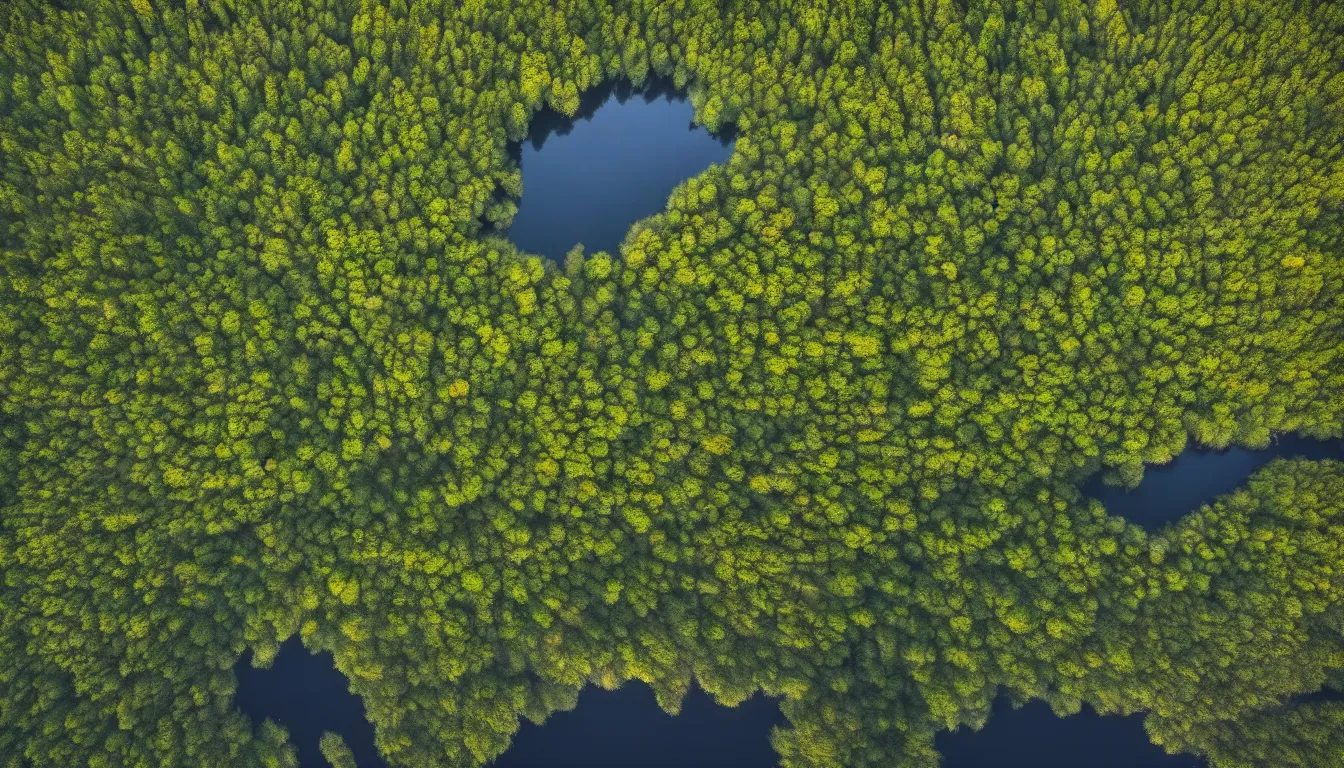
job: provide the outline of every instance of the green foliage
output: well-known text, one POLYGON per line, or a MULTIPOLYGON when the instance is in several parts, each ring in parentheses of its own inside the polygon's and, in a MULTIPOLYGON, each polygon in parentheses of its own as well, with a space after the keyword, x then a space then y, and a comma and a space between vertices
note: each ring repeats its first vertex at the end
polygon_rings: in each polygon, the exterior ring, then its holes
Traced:
POLYGON ((1344 433, 1344 13, 1338 3, 998 0, 757 4, 647 1, 251 0, 14 0, 0 31, 0 766, 288 766, 296 761, 282 728, 254 728, 235 710, 233 664, 250 647, 264 661, 291 635, 333 653, 377 726, 377 744, 393 766, 480 765, 505 749, 519 722, 572 706, 581 685, 646 680, 673 711, 694 679, 727 704, 761 690, 780 697, 791 725, 772 736, 784 766, 929 766, 937 729, 984 722, 996 691, 1047 699, 1059 710, 1147 711, 1154 739, 1234 768, 1258 754, 1281 765, 1338 763, 1338 705, 1291 703, 1344 669, 1341 561, 1344 465, 1275 462, 1241 491, 1153 536, 1081 499, 1075 484, 1093 471, 1130 485, 1188 444, 1263 446, 1281 432, 1344 433), (508 222, 521 179, 507 148, 542 106, 573 112, 584 90, 615 77, 667 77, 688 88, 699 122, 738 128, 734 157, 677 188, 664 213, 633 228, 617 254, 575 255, 559 267, 482 231, 508 222))
POLYGON ((350 749, 340 735, 330 732, 323 732, 319 742, 319 747, 322 754, 333 768, 358 768, 350 749))
POLYGON ((1198 740, 1192 744, 1211 756, 1211 762, 1223 768, 1255 768, 1269 765, 1287 768, 1311 768, 1344 764, 1344 704, 1316 702, 1256 712, 1236 722, 1220 722, 1201 728, 1195 735, 1198 740))

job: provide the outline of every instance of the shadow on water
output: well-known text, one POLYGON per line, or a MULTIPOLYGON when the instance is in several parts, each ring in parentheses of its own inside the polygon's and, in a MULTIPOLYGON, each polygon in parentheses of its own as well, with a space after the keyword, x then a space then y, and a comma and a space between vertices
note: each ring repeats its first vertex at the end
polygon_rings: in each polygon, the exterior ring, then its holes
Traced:
MULTIPOLYGON (((639 87, 624 79, 610 80, 590 89, 581 95, 578 109, 572 118, 549 107, 543 107, 532 118, 525 143, 535 151, 540 151, 549 137, 569 135, 577 124, 592 119, 601 107, 613 99, 617 105, 625 105, 635 98, 649 106, 661 101, 670 104, 687 104, 687 94, 677 88, 671 78, 650 76, 639 87)), ((736 129, 731 125, 712 134, 689 119, 685 123, 685 130, 702 132, 725 149, 730 149, 736 137, 736 129)), ((521 159, 524 142, 510 143, 510 154, 516 160, 521 159)))
POLYGON ((238 708, 252 720, 255 727, 268 717, 286 728, 297 751, 300 768, 330 768, 320 751, 319 740, 323 731, 332 731, 342 736, 355 758, 359 768, 385 768, 386 764, 375 748, 373 726, 367 721, 362 700, 348 690, 348 679, 335 668, 331 652, 309 654, 297 637, 284 642, 270 669, 259 669, 251 666, 252 652, 246 652, 235 667, 238 683, 236 698, 238 708))
POLYGON ((1293 706, 1304 704, 1329 703, 1344 703, 1344 690, 1340 690, 1329 687, 1324 687, 1316 691, 1300 695, 1293 698, 1290 704, 1293 706))
POLYGON ((698 686, 689 692, 677 717, 660 710, 650 687, 634 680, 613 691, 590 686, 581 691, 577 706, 571 711, 555 713, 540 726, 525 720, 508 750, 489 766, 493 768, 678 768, 775 768, 779 759, 768 741, 772 726, 786 724, 776 702, 760 693, 736 707, 721 707, 698 686))
POLYGON ((979 732, 965 729, 937 734, 935 744, 944 757, 941 768, 1133 768, 1202 768, 1204 761, 1191 755, 1168 755, 1158 746, 1151 743, 1143 727, 1143 715, 1101 716, 1087 706, 1076 715, 1060 719, 1044 701, 1033 701, 1019 709, 1013 709, 1008 698, 1001 696, 994 704, 986 725, 979 732))
POLYGON ((694 110, 684 94, 668 78, 651 78, 637 88, 625 80, 607 82, 582 94, 576 115, 572 118, 546 107, 532 117, 527 138, 509 147, 522 172, 523 194, 517 201, 518 211, 507 230, 496 232, 487 225, 485 233, 504 234, 524 251, 541 254, 559 262, 574 245, 582 243, 589 254, 602 250, 614 253, 634 222, 664 210, 670 194, 679 183, 730 157, 736 135, 731 126, 713 134, 693 122, 694 110))
POLYGON ((1092 476, 1081 488, 1084 495, 1102 501, 1109 513, 1119 515, 1149 530, 1156 530, 1222 495, 1241 487, 1255 470, 1275 458, 1344 459, 1344 439, 1321 441, 1291 434, 1281 436, 1268 448, 1257 450, 1235 447, 1220 451, 1203 448, 1189 448, 1168 464, 1146 468, 1141 483, 1131 490, 1103 484, 1100 472, 1092 476))

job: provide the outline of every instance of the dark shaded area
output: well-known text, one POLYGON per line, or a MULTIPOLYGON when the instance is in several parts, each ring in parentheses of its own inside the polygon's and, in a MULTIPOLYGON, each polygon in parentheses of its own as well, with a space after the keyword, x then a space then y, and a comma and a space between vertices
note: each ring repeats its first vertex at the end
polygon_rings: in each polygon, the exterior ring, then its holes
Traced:
POLYGON ((1168 755, 1158 746, 1151 743, 1143 727, 1143 716, 1102 716, 1086 706, 1078 715, 1059 719, 1044 701, 1032 701, 1020 709, 1013 709, 1008 698, 1002 696, 994 703, 990 718, 981 730, 960 729, 954 732, 940 732, 934 742, 944 757, 941 768, 1135 768, 1203 768, 1204 761, 1191 755, 1168 755))
POLYGON ((525 720, 509 749, 490 765, 496 768, 669 768, 776 768, 779 759, 768 741, 772 726, 786 724, 776 702, 759 693, 735 708, 722 707, 698 687, 691 689, 678 716, 670 716, 658 707, 651 687, 633 680, 613 692, 591 686, 582 690, 575 710, 554 713, 541 727, 525 720))
POLYGON ((1257 450, 1235 447, 1220 451, 1196 447, 1188 449, 1168 464, 1146 468, 1140 485, 1131 490, 1103 484, 1100 473, 1093 475, 1082 487, 1083 494, 1103 502, 1109 513, 1119 515, 1149 530, 1156 530, 1222 495, 1241 487, 1254 471, 1275 458, 1344 459, 1344 438, 1322 441, 1296 435, 1282 435, 1268 448, 1257 450))
MULTIPOLYGON (((689 105, 686 93, 678 88, 670 77, 649 76, 639 87, 624 79, 609 80, 581 94, 578 109, 573 117, 569 117, 549 107, 544 107, 534 114, 529 124, 526 142, 533 150, 540 151, 549 137, 570 135, 576 124, 592 119, 600 108, 613 98, 618 105, 627 104, 632 99, 638 99, 650 105, 658 101, 689 105)), ((705 128, 693 125, 693 110, 685 123, 686 130, 704 132, 726 149, 731 149, 737 131, 730 125, 715 133, 709 133, 705 128)), ((522 143, 509 145, 515 160, 521 157, 522 143)))
POLYGON ((1289 704, 1293 706, 1304 704, 1321 703, 1344 703, 1344 691, 1335 689, 1328 687, 1324 687, 1316 691, 1294 697, 1289 704))
POLYGON ((518 212, 505 234, 520 248, 561 262, 573 246, 582 242, 587 254, 602 250, 614 253, 634 222, 664 210, 669 195, 679 183, 730 157, 735 134, 730 128, 715 135, 693 123, 694 111, 684 94, 677 91, 669 78, 651 78, 638 88, 625 81, 608 82, 583 94, 574 119, 546 107, 531 118, 528 139, 509 147, 523 174, 523 191, 518 212))
POLYGON ((284 643, 270 669, 259 669, 251 666, 252 652, 245 652, 234 669, 238 679, 237 707, 257 725, 268 717, 289 730, 291 743, 296 747, 300 768, 331 768, 318 747, 323 731, 332 731, 343 737, 361 768, 385 768, 386 764, 374 747, 374 729, 367 719, 361 699, 349 691, 347 678, 335 668, 333 655, 329 652, 310 655, 296 636, 284 643))

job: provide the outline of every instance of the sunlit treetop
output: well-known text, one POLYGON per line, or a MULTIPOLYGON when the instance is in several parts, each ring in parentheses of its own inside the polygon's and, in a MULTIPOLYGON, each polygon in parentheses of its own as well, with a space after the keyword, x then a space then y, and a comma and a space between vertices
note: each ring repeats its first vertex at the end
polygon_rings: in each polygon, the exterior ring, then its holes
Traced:
POLYGON ((801 2, 763 9, 752 3, 205 0, 13 1, 0 31, 0 766, 288 766, 296 762, 283 728, 252 724, 235 709, 233 664, 249 648, 264 665, 289 636, 332 652, 377 726, 377 745, 392 766, 478 766, 504 750, 520 721, 573 705, 581 685, 646 680, 673 711, 693 679, 727 705, 760 690, 779 697, 790 724, 772 737, 786 768, 932 765, 936 730, 983 722, 996 692, 1107 712, 1148 711, 1151 738, 1233 768, 1262 753, 1273 764, 1337 765, 1344 707, 1293 701, 1342 674, 1344 464, 1276 461, 1241 490, 1152 535, 1110 514, 1075 489, 1091 473, 1128 485, 1190 444, 1264 446, 1283 432, 1329 437, 1344 433, 1344 6, 1329 2, 801 2), (543 106, 570 114, 599 82, 658 75, 687 90, 701 124, 737 130, 732 159, 679 186, 662 214, 634 225, 619 250, 555 264, 486 232, 509 223, 522 180, 509 148, 543 106))

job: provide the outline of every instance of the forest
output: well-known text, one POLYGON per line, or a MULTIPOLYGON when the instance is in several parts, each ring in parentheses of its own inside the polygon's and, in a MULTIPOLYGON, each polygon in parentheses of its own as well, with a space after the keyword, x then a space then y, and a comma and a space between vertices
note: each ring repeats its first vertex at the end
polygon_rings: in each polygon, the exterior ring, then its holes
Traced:
MULTIPOLYGON (((1078 492, 1090 475, 1128 486, 1190 445, 1263 447, 1283 434, 1344 435, 1344 4, 1325 0, 412 0, 11 0, 0 7, 0 768, 286 768, 297 760, 284 728, 239 713, 233 664, 247 651, 263 666, 289 637, 331 653, 366 705, 380 751, 394 768, 483 765, 506 749, 520 722, 574 706, 580 687, 646 681, 671 713, 694 682, 728 706, 761 691, 779 698, 789 724, 771 734, 782 768, 936 767, 935 732, 985 722, 995 695, 1045 700, 1058 712, 1144 713, 1151 741, 1223 768, 1344 766, 1344 704, 1301 696, 1344 681, 1344 462, 1274 460, 1241 488, 1150 534, 1078 492), (543 108, 571 115, 591 87, 655 76, 686 90, 701 125, 735 130, 733 157, 676 188, 663 212, 634 225, 618 249, 551 262, 500 236, 525 191, 511 149, 543 108)), ((335 767, 354 763, 335 734, 321 749, 335 767)))

